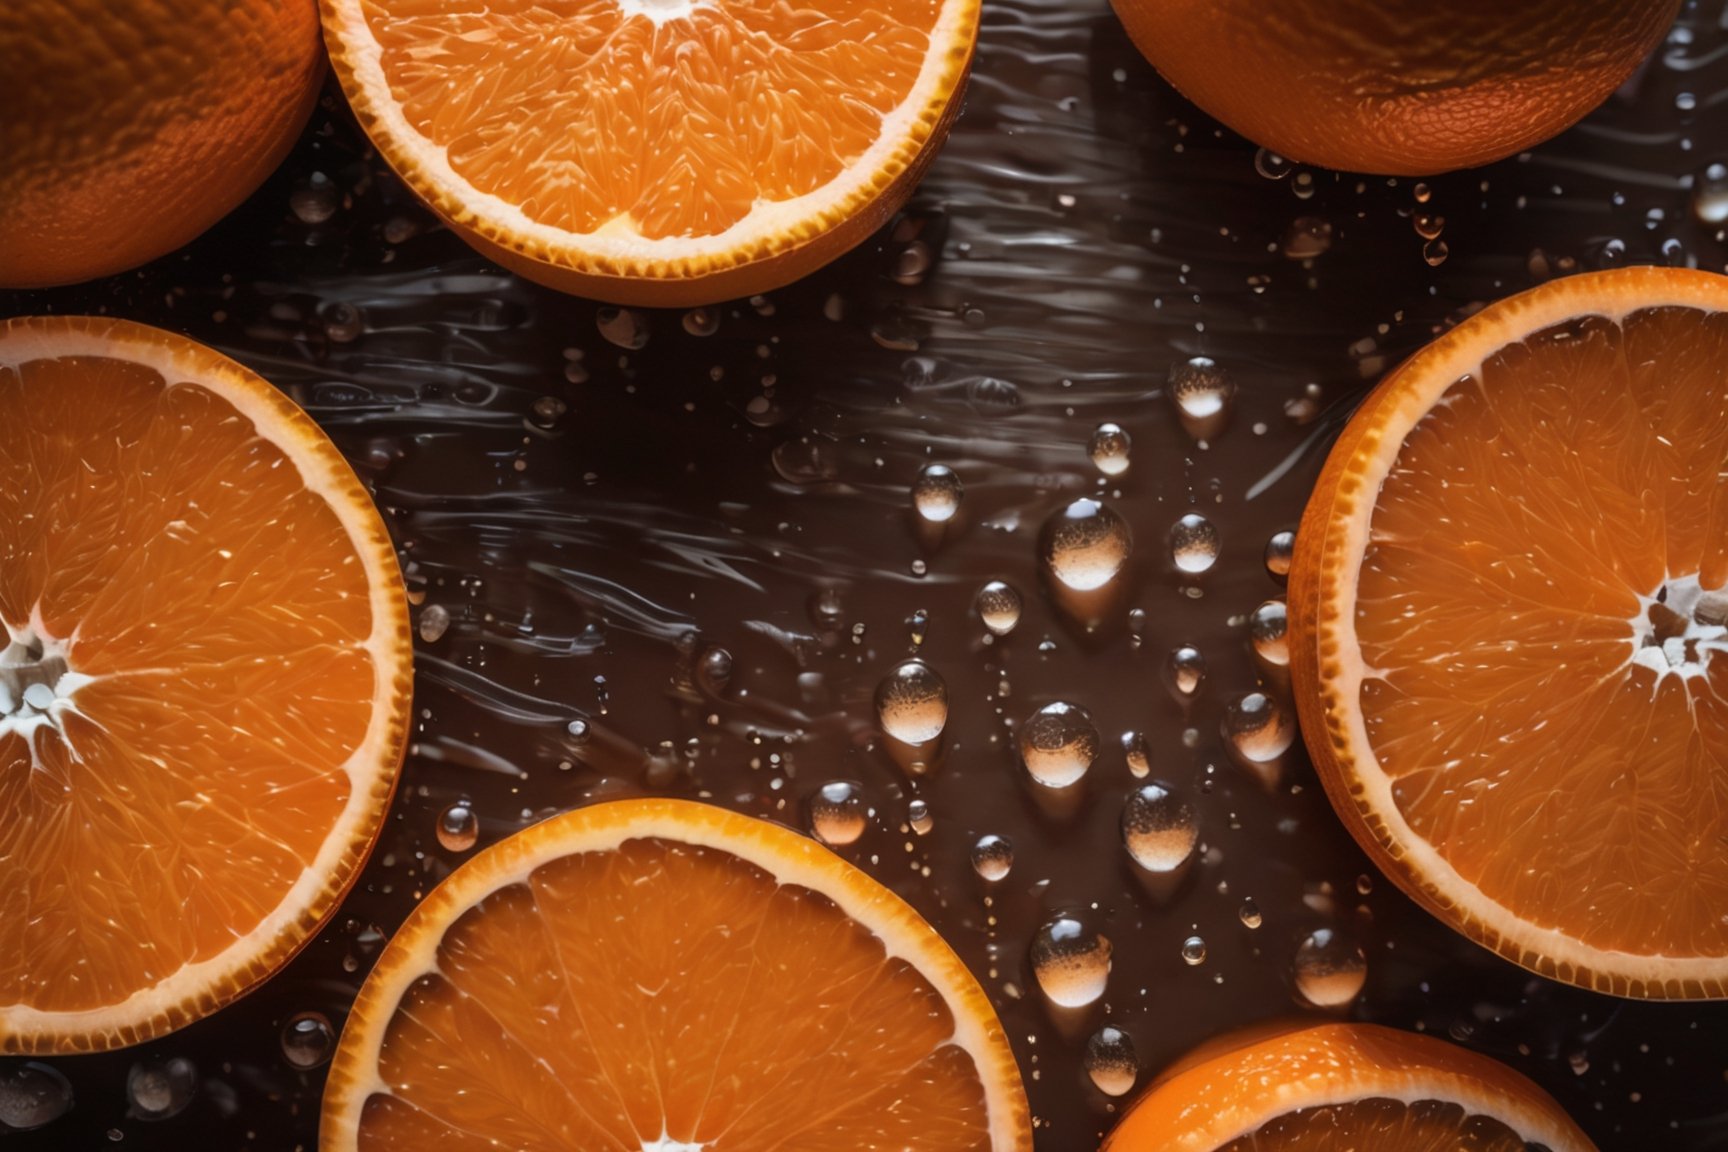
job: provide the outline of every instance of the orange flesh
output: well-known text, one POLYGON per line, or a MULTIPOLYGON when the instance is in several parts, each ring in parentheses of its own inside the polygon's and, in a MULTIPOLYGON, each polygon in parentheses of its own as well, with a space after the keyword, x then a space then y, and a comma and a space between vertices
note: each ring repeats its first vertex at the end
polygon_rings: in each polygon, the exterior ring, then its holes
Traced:
POLYGON ((1692 576, 1708 591, 1728 583, 1728 315, 1667 307, 1636 312, 1618 323, 1591 316, 1510 345, 1452 388, 1407 437, 1376 501, 1357 599, 1356 627, 1366 670, 1360 698, 1369 738, 1404 819, 1470 883, 1541 927, 1561 929, 1594 948, 1682 956, 1728 956, 1728 676, 1728 651, 1698 651, 1693 676, 1632 663, 1636 643, 1654 631, 1645 602, 1672 580, 1692 576))
POLYGON ((1216 1152, 1479 1152, 1545 1152, 1544 1146, 1528 1144, 1496 1118, 1469 1114, 1458 1104, 1429 1100, 1407 1103, 1385 1098, 1369 1098, 1348 1103, 1293 1111, 1266 1123, 1255 1132, 1222 1145, 1216 1152))
POLYGON ((361 1150, 539 1148, 729 1152, 855 1152, 860 1148, 983 1150, 990 1147, 984 1089, 971 1056, 951 1043, 956 1021, 935 989, 827 898, 774 878, 727 852, 655 839, 635 839, 613 851, 578 853, 553 860, 487 896, 453 923, 436 950, 436 970, 411 985, 385 1032, 378 1071, 390 1091, 372 1095, 362 1107, 361 1150))
POLYGON ((94 679, 76 690, 61 730, 39 725, 29 738, 0 723, 0 921, 13 929, 0 948, 0 1000, 48 1011, 77 1011, 109 1005, 191 963, 213 957, 256 928, 308 866, 351 791, 341 765, 366 735, 374 691, 367 580, 346 532, 326 502, 305 490, 297 468, 223 398, 197 384, 169 383, 147 366, 87 356, 0 367, 0 617, 16 634, 37 619, 48 636, 63 641, 71 670, 94 679))
POLYGON ((883 116, 906 99, 923 64, 940 6, 935 0, 827 0, 819 10, 757 0, 629 0, 630 15, 618 0, 364 0, 365 20, 383 50, 382 69, 410 125, 447 153, 453 170, 475 187, 520 208, 533 222, 584 235, 624 216, 631 231, 652 239, 715 235, 744 218, 758 200, 785 201, 821 188, 845 171, 880 135, 883 116), (639 10, 686 12, 658 23, 639 10))

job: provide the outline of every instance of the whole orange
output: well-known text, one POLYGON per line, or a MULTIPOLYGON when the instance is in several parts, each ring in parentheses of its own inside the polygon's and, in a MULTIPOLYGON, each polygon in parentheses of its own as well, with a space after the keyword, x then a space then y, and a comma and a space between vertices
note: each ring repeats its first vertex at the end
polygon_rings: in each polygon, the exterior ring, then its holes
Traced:
POLYGON ((1286 158, 1320 166, 1392 175, 1425 175, 1489 163, 1551 138, 1596 108, 1628 77, 1662 37, 1679 11, 1680 0, 1111 0, 1133 41, 1152 64, 1189 99, 1239 133, 1286 158))
POLYGON ((249 195, 279 163, 304 125, 316 98, 324 66, 315 0, 15 0, 0 7, 0 71, 7 79, 6 111, 0 127, 0 287, 38 287, 86 280, 124 270, 174 250, 205 230, 249 195))

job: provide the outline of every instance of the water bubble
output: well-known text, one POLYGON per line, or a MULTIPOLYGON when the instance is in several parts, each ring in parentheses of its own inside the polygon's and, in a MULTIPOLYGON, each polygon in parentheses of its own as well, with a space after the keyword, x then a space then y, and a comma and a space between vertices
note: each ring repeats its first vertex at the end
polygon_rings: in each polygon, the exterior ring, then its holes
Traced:
POLYGON ((1337 1008, 1350 1004, 1362 990, 1366 979, 1367 961, 1362 948, 1328 928, 1320 928, 1305 938, 1297 951, 1294 964, 1294 977, 1297 990, 1306 1001, 1318 1007, 1337 1008))
POLYGON ((1436 267, 1444 263, 1449 255, 1449 245, 1442 239, 1435 238, 1427 241, 1422 250, 1423 258, 1428 265, 1436 267))
POLYGON ((1021 726, 1018 736, 1018 747, 1022 760, 1033 779, 1045 787, 1060 788, 1075 784, 1084 776, 1099 753, 1100 736, 1087 711, 1078 706, 1058 701, 1041 708, 1021 726))
POLYGON ((1199 830, 1198 819, 1192 807, 1168 784, 1155 782, 1144 785, 1129 795, 1122 811, 1121 832, 1130 857, 1143 869, 1156 873, 1171 873, 1182 867, 1191 857, 1198 841, 1199 830))
POLYGON ((921 799, 914 799, 908 803, 907 816, 909 825, 913 831, 919 835, 927 835, 933 827, 933 818, 928 803, 921 799))
POLYGON ((1287 669, 1290 661, 1287 634, 1287 610, 1283 600, 1267 600, 1256 608, 1249 618, 1248 630, 1253 650, 1258 660, 1271 669, 1287 669))
POLYGON ((1181 947, 1180 953, 1183 960, 1188 966, 1197 966, 1203 964, 1207 957, 1207 945, 1203 938, 1197 935, 1191 935, 1185 939, 1181 947))
POLYGON ((711 695, 724 695, 731 682, 735 666, 733 657, 727 649, 717 646, 709 646, 696 662, 696 678, 701 687, 711 695))
POLYGON ((1294 166, 1290 160, 1262 146, 1257 151, 1254 158, 1254 166, 1259 175, 1270 180, 1279 180, 1289 176, 1294 166))
POLYGON ((472 848, 478 840, 478 822, 476 814, 467 801, 460 801, 445 808, 439 816, 436 829, 437 839, 443 848, 452 852, 463 852, 472 848))
POLYGON ((1277 760, 1291 746, 1296 734, 1296 726, 1288 711, 1272 698, 1262 693, 1254 692, 1241 697, 1226 707, 1221 726, 1223 736, 1235 752, 1250 762, 1265 763, 1277 760))
POLYGON ((0 1130, 30 1130, 42 1127, 66 1114, 73 1105, 72 1084, 56 1069, 43 1063, 27 1062, 0 1071, 0 1130))
POLYGON ((1151 768, 1149 751, 1144 734, 1136 730, 1122 733, 1121 742, 1127 764, 1132 775, 1136 777, 1144 777, 1149 775, 1151 768))
POLYGON ((920 660, 912 659, 897 665, 879 684, 874 696, 879 720, 885 734, 908 745, 922 745, 937 738, 943 732, 948 715, 948 698, 945 683, 936 671, 920 660))
POLYGON ((1104 993, 1111 968, 1111 946, 1108 939, 1090 930, 1074 917, 1062 915, 1038 928, 1031 945, 1030 958, 1035 977, 1045 996, 1057 1006, 1069 1008, 1083 1007, 1094 1002, 1104 993))
POLYGON ((1325 219, 1313 216, 1301 216, 1290 223, 1283 234, 1279 246, 1282 256, 1292 260, 1309 260, 1317 258, 1329 250, 1333 240, 1334 226, 1325 219))
POLYGON ((913 504, 920 517, 931 523, 941 523, 950 520, 958 511, 963 494, 963 487, 959 478, 950 468, 941 464, 929 464, 921 470, 911 489, 913 504))
POLYGON ((295 1069, 308 1070, 321 1066, 331 1058, 336 1044, 336 1033, 330 1022, 321 1012, 304 1011, 291 1016, 283 1026, 279 1041, 285 1060, 295 1069))
POLYGON ((1263 924, 1263 916, 1257 903, 1251 898, 1245 898, 1238 911, 1239 918, 1242 924, 1251 930, 1258 929, 1263 924))
POLYGON ((1181 517, 1171 529, 1169 535, 1169 546, 1172 559, 1177 569, 1184 573, 1197 574, 1207 571, 1215 564, 1221 550, 1221 539, 1218 529, 1209 519, 1197 513, 1188 513, 1181 517))
POLYGON ((1294 533, 1289 531, 1281 531, 1270 537, 1264 551, 1264 561, 1268 574, 1281 583, 1285 582, 1292 566, 1295 543, 1294 533))
POLYGON ((1091 591, 1103 587, 1121 570, 1130 555, 1132 540, 1127 524, 1108 506, 1089 498, 1080 498, 1051 516, 1044 525, 1041 542, 1043 559, 1051 572, 1062 584, 1075 591, 1091 591))
POLYGON ((447 608, 435 603, 424 606, 419 616, 418 627, 420 638, 426 643, 433 643, 439 640, 446 632, 451 622, 451 618, 447 608))
POLYGON ((1108 477, 1115 477, 1127 473, 1130 463, 1131 439, 1126 431, 1115 423, 1103 423, 1096 428, 1091 437, 1088 446, 1089 457, 1099 472, 1108 477))
POLYGON ((1013 851, 1011 842, 1006 838, 998 835, 988 834, 983 836, 976 842, 971 851, 972 865, 979 876, 988 882, 997 882, 1007 878, 1013 865, 1013 851))
POLYGON ((1171 687, 1180 698, 1192 697, 1197 693, 1205 678, 1205 661, 1200 651, 1193 646, 1183 645, 1171 651, 1167 666, 1171 687))
POLYGON ((183 1111, 193 1099, 197 1088, 196 1068, 191 1061, 182 1057, 134 1063, 128 1071, 126 1086, 129 1117, 154 1121, 169 1118, 183 1111))
POLYGON ((866 830, 868 819, 867 809, 860 786, 850 781, 834 781, 823 785, 809 800, 809 816, 812 832, 819 841, 832 847, 849 845, 857 841, 866 830))
POLYGON ((1100 1029, 1089 1038, 1082 1058, 1083 1066, 1094 1085, 1106 1095, 1117 1097, 1125 1095, 1133 1089, 1138 1075, 1139 1065, 1133 1042, 1127 1034, 1113 1027, 1106 1026, 1100 1029))
POLYGON ((640 350, 648 342, 650 331, 648 318, 642 313, 631 309, 616 307, 602 307, 596 311, 596 326, 602 337, 617 347, 629 350, 640 350))
POLYGON ((692 336, 705 337, 713 335, 719 329, 720 315, 716 310, 705 307, 699 307, 685 312, 681 321, 683 329, 692 336))
POLYGON ((1013 631, 1021 618, 1022 604, 1020 595, 1011 585, 999 580, 993 580, 983 586, 976 597, 975 606, 981 621, 989 632, 997 636, 1005 636, 1013 631))
POLYGON ((1728 164, 1712 163, 1694 178, 1692 200, 1692 210, 1697 219, 1704 224, 1716 226, 1728 224, 1728 164))
POLYGON ((1212 421, 1224 415, 1228 409, 1235 391, 1235 385, 1225 370, 1209 357, 1197 356, 1171 366, 1168 377, 1168 391, 1181 416, 1194 421, 1212 421))

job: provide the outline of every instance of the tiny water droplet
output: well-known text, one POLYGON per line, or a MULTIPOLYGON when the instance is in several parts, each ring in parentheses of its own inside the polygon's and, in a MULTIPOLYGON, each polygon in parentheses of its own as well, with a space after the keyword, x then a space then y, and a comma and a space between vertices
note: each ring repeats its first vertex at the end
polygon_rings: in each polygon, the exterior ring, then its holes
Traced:
POLYGON ((720 319, 718 311, 705 307, 699 307, 684 313, 681 322, 685 331, 692 336, 701 337, 711 336, 718 330, 720 319))
POLYGON ((286 1061, 296 1069, 307 1070, 319 1067, 331 1058, 336 1042, 335 1032, 329 1020, 320 1012, 306 1011, 295 1014, 286 1021, 280 1035, 280 1046, 286 1061))
POLYGON ((1152 873, 1171 873, 1182 867, 1192 855, 1198 841, 1199 830, 1198 819, 1192 807, 1168 784, 1155 782, 1144 785, 1128 795, 1121 816, 1121 833, 1130 857, 1142 868, 1152 873))
POLYGON ((1315 259, 1329 251, 1333 241, 1334 229, 1330 221, 1314 216, 1302 216, 1295 219, 1287 226, 1279 245, 1281 254, 1291 260, 1308 260, 1315 259))
POLYGON ((1168 377, 1168 391, 1180 414, 1190 420, 1209 421, 1220 417, 1227 411, 1235 392, 1234 382, 1225 370, 1209 357, 1197 356, 1171 366, 1168 377))
POLYGON ((1692 200, 1692 210, 1698 221, 1708 225, 1719 225, 1728 224, 1728 164, 1712 163, 1694 177, 1692 200))
POLYGON ((1184 644, 1171 651, 1167 666, 1167 670, 1171 686, 1179 698, 1191 698, 1198 692, 1205 678, 1205 662, 1202 654, 1197 648, 1184 644))
POLYGON ((964 491, 959 477, 947 466, 940 464, 928 464, 921 470, 911 489, 914 506, 920 517, 931 523, 941 523, 950 520, 958 511, 964 491))
POLYGON ((643 313, 628 308, 612 307, 602 307, 596 311, 596 326, 602 337, 617 347, 629 350, 639 350, 647 344, 650 334, 649 320, 643 313))
POLYGON ((1052 788, 1068 787, 1082 779, 1098 755, 1100 742, 1099 734, 1086 709, 1058 700, 1041 708, 1021 726, 1018 736, 1019 753, 1028 772, 1037 783, 1052 788))
POLYGON ((467 801, 461 801, 446 807, 439 816, 436 831, 437 839, 443 848, 452 852, 463 852, 472 848, 478 840, 478 822, 476 814, 467 801))
POLYGON ((989 632, 997 636, 1006 636, 1014 630, 1021 618, 1022 604, 1020 595, 1011 585, 999 580, 993 580, 983 586, 976 597, 975 606, 981 621, 989 632))
POLYGON ((1062 584, 1075 591, 1091 591, 1103 587, 1122 569, 1132 551, 1132 539, 1127 525, 1112 509, 1096 500, 1081 497, 1055 513, 1046 521, 1041 534, 1041 552, 1048 569, 1062 584))
POLYGON ((542 429, 552 429, 567 410, 568 406, 564 400, 556 396, 546 395, 536 399, 531 406, 530 415, 530 422, 535 426, 542 429))
POLYGON ((1294 533, 1289 531, 1280 531, 1269 538, 1264 553, 1264 562, 1268 573, 1281 584, 1285 582, 1292 566, 1295 543, 1294 533))
POLYGON ((25 1131, 39 1128, 65 1115, 73 1106, 73 1092, 71 1084, 63 1074, 47 1064, 31 1061, 0 1070, 0 1129, 25 1131))
POLYGON ((566 726, 567 733, 574 744, 584 744, 589 740, 590 730, 588 723, 581 719, 576 719, 569 722, 566 726))
POLYGON ((835 447, 827 441, 812 437, 796 437, 777 444, 770 452, 770 459, 778 475, 789 483, 801 486, 815 485, 835 480, 840 475, 840 457, 835 447))
POLYGON ((912 830, 919 835, 927 835, 933 827, 933 817, 927 802, 921 799, 915 799, 909 802, 907 810, 908 823, 912 830))
POLYGON ((727 649, 717 646, 710 646, 702 654, 696 663, 696 678, 701 687, 711 695, 724 695, 730 685, 734 672, 734 659, 727 649))
POLYGON ((1257 903, 1251 898, 1247 898, 1242 902, 1238 913, 1241 923, 1251 930, 1258 929, 1263 924, 1263 916, 1257 903))
POLYGON ((1305 938, 1297 951, 1294 964, 1294 976, 1297 990, 1306 1001, 1318 1007, 1337 1008, 1350 1004, 1362 990, 1366 980, 1367 962, 1362 948, 1329 928, 1320 928, 1305 938))
POLYGON ((1207 945, 1203 938, 1197 935, 1192 935, 1185 939, 1181 947, 1181 957, 1188 966, 1197 966, 1203 964, 1207 957, 1207 945))
POLYGON ((1257 151, 1254 158, 1254 166, 1259 175, 1270 180, 1284 179, 1289 176, 1294 166, 1288 159, 1262 146, 1257 151))
POLYGON ((1127 764, 1132 775, 1136 777, 1146 777, 1151 771, 1150 756, 1145 735, 1137 730, 1122 733, 1121 742, 1127 764))
POLYGON ((1131 440, 1128 433, 1116 423, 1102 423, 1094 430, 1088 445, 1088 454, 1093 464, 1100 473, 1108 477, 1120 476, 1128 471, 1130 464, 1131 440))
POLYGON ((1273 669, 1287 669, 1289 662, 1286 604, 1281 600, 1268 600, 1259 605, 1251 615, 1248 624, 1250 640, 1256 657, 1267 667, 1273 669))
POLYGON ((126 1086, 129 1116, 137 1119, 154 1121, 167 1119, 181 1112, 191 1103, 197 1088, 196 1068, 191 1061, 181 1056, 162 1060, 150 1060, 133 1064, 128 1072, 126 1086))
POLYGON ((1438 240, 1444 229, 1446 219, 1442 216, 1426 213, 1416 213, 1412 219, 1414 231, 1425 240, 1438 240))
POLYGON ((1136 1051, 1129 1035, 1113 1027, 1105 1026, 1089 1037, 1083 1057, 1083 1065, 1090 1079, 1099 1090, 1109 1096, 1118 1097, 1125 1095, 1133 1089, 1138 1076, 1139 1066, 1136 1051))
POLYGON ((1187 574, 1198 574, 1209 570, 1217 560, 1221 549, 1221 536, 1212 521, 1197 513, 1188 513, 1181 517, 1171 529, 1169 535, 1170 554, 1177 569, 1187 574))
POLYGON ((989 882, 1000 882, 1009 875, 1013 864, 1013 851, 1011 842, 1006 838, 998 835, 986 834, 977 841, 971 851, 972 865, 979 876, 989 882))
POLYGON ((1437 267, 1445 262, 1449 255, 1449 245, 1442 239, 1431 239, 1424 244, 1423 251, 1423 258, 1428 265, 1437 267))
POLYGON ((1045 996, 1058 1007, 1076 1008, 1093 1003, 1104 993, 1111 968, 1111 944, 1105 937, 1092 931, 1074 917, 1061 915, 1041 926, 1034 936, 1030 950, 1030 958, 1035 977, 1045 996))
POLYGON ((423 606, 419 617, 418 628, 420 637, 424 643, 435 643, 445 634, 451 622, 451 618, 447 609, 441 605, 434 603, 423 606))
POLYGON ((868 821, 867 809, 860 786, 851 781, 835 781, 824 784, 809 800, 809 817, 812 832, 819 841, 832 847, 849 845, 857 841, 866 830, 868 821))
POLYGON ((334 301, 320 308, 320 317, 326 337, 334 343, 350 343, 364 333, 364 322, 361 310, 353 304, 343 301, 334 301))
POLYGON ((923 661, 914 659, 899 663, 879 684, 874 696, 879 720, 885 734, 908 745, 921 745, 935 739, 943 732, 948 716, 948 697, 945 683, 938 673, 923 661))
POLYGON ((289 201, 290 210, 301 223, 315 225, 326 222, 334 216, 341 203, 334 186, 322 173, 315 173, 308 187, 296 189, 290 194, 289 201))

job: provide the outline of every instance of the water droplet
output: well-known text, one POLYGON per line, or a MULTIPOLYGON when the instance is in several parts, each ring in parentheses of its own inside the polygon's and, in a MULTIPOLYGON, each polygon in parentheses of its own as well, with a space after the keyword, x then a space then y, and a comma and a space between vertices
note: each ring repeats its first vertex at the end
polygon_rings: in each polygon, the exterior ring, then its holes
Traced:
POLYGON ((928 803, 921 799, 913 799, 908 805, 907 813, 909 826, 919 835, 927 835, 933 827, 933 818, 928 803))
POLYGON ((1246 760, 1256 763, 1266 763, 1278 759, 1290 746, 1295 738, 1296 727, 1289 713, 1271 697, 1255 691, 1243 696, 1226 707, 1221 727, 1223 735, 1234 750, 1246 760))
POLYGON ((1417 203, 1425 204, 1431 199, 1432 191, 1429 185, 1424 182, 1417 182, 1412 188, 1413 196, 1417 203))
POLYGON ((958 510, 963 496, 963 487, 959 478, 950 468, 941 464, 929 464, 922 469, 912 487, 912 499, 916 510, 923 519, 932 523, 941 523, 950 520, 958 510))
POLYGON ((1035 977, 1045 996, 1058 1007, 1076 1008, 1093 1003, 1104 993, 1111 967, 1111 945, 1106 938, 1090 930, 1076 918, 1064 915, 1047 922, 1035 934, 1029 951, 1035 977))
POLYGON ((1697 106, 1697 98, 1695 94, 1690 92, 1681 92, 1676 94, 1674 101, 1677 110, 1687 112, 1695 110, 1697 106))
POLYGON ((915 659, 905 661, 895 667, 879 684, 875 694, 875 702, 880 724, 887 735, 908 745, 922 745, 937 738, 944 729, 948 715, 948 698, 945 684, 939 674, 924 662, 915 659))
POLYGON ((1287 227, 1280 242, 1280 252, 1285 258, 1293 260, 1306 260, 1315 259, 1327 252, 1332 244, 1334 231, 1331 223, 1325 219, 1313 216, 1301 216, 1292 221, 1287 227))
POLYGON ((287 1063, 296 1069, 309 1070, 321 1066, 332 1057, 336 1041, 335 1031, 329 1020, 321 1012, 305 1011, 294 1015, 285 1022, 280 1035, 280 1046, 287 1063))
POLYGON ((1248 628, 1251 643, 1257 659, 1270 669, 1287 669, 1289 664, 1286 604, 1281 600, 1269 600, 1262 603, 1250 616, 1248 628))
POLYGON ((73 1105, 72 1085, 58 1070, 46 1064, 32 1061, 0 1070, 0 1129, 29 1130, 39 1128, 65 1115, 73 1105))
POLYGON ((1289 176, 1294 167, 1291 161, 1276 153, 1263 147, 1257 150, 1254 160, 1254 166, 1259 175, 1270 180, 1279 180, 1289 176))
POLYGON ((778 475, 789 483, 801 486, 830 482, 836 479, 840 472, 840 458, 837 449, 827 441, 812 437, 798 437, 781 442, 771 450, 770 459, 778 475))
POLYGON ((1449 245, 1442 239, 1433 239, 1426 242, 1422 250, 1423 258, 1428 265, 1437 267, 1445 262, 1449 255, 1449 245))
POLYGON ((896 259, 893 277, 897 283, 910 286, 919 284, 928 272, 933 263, 933 256, 929 245, 921 240, 914 240, 901 250, 896 259))
POLYGON ((437 839, 443 848, 452 852, 465 852, 474 846, 478 838, 478 822, 476 814, 467 801, 460 801, 445 808, 439 817, 436 830, 437 839))
POLYGON ((1207 945, 1203 938, 1197 935, 1192 935, 1185 939, 1181 947, 1181 957, 1188 966, 1197 966, 1203 964, 1207 957, 1207 945))
POLYGON ((701 687, 710 695, 724 695, 731 682, 734 671, 734 660, 727 648, 712 646, 706 649, 696 663, 696 678, 701 687))
POLYGON ((335 187, 323 173, 314 173, 307 187, 296 189, 290 194, 289 203, 290 209, 299 221, 308 225, 316 225, 326 222, 334 216, 340 203, 335 187))
POLYGON ((613 345, 628 350, 642 349, 648 341, 650 333, 649 321, 643 313, 631 309, 615 307, 602 307, 596 311, 596 325, 601 336, 613 345))
POLYGON ((1173 873, 1189 860, 1198 842, 1199 828, 1197 816, 1192 807, 1168 784, 1154 781, 1129 794, 1121 815, 1121 832, 1130 857, 1143 869, 1156 873, 1173 873))
POLYGON ((1169 535, 1169 546, 1172 559, 1177 569, 1185 573, 1198 574, 1209 570, 1215 563, 1221 550, 1221 538, 1217 528, 1209 519, 1197 513, 1188 513, 1181 517, 1171 529, 1169 535))
POLYGON ((445 634, 451 622, 448 610, 441 605, 435 603, 424 606, 419 616, 418 627, 420 637, 424 643, 435 643, 445 634))
POLYGON ((860 786, 850 781, 834 781, 823 785, 809 800, 809 815, 812 832, 819 841, 832 847, 849 845, 857 841, 866 830, 868 821, 867 809, 860 786))
POLYGON ((1311 1004, 1324 1008, 1338 1008, 1351 1004, 1365 984, 1367 964, 1365 954, 1360 947, 1329 928, 1319 928, 1304 939, 1295 956, 1294 974, 1297 991, 1311 1004))
POLYGON ((1242 902, 1238 913, 1241 923, 1251 930, 1258 929, 1263 924, 1263 918, 1260 908, 1252 898, 1247 898, 1242 902))
POLYGON ((1692 204, 1694 214, 1700 222, 1716 226, 1728 224, 1728 164, 1712 163, 1694 178, 1692 204))
POLYGON ((350 343, 364 333, 364 323, 362 313, 358 307, 348 302, 336 301, 321 307, 319 315, 327 338, 334 343, 350 343))
POLYGON ((1173 650, 1169 658, 1167 668, 1171 686, 1180 699, 1191 697, 1197 693, 1205 678, 1205 661, 1199 650, 1191 646, 1183 645, 1173 650))
POLYGON ((529 419, 534 426, 543 429, 552 429, 569 408, 564 400, 556 396, 546 395, 536 399, 531 406, 529 419))
POLYGON ((197 1090, 197 1070, 191 1061, 181 1056, 164 1060, 149 1060, 133 1064, 128 1072, 126 1086, 129 1117, 153 1121, 167 1119, 183 1111, 192 1100, 197 1090))
POLYGON ((1088 445, 1088 454, 1093 464, 1101 474, 1110 477, 1119 476, 1127 472, 1130 464, 1131 440, 1128 433, 1116 423, 1103 423, 1094 430, 1088 445))
POLYGON ((981 621, 989 632, 997 636, 1005 636, 1012 632, 1020 620, 1022 609, 1022 602, 1019 594, 1010 584, 994 579, 983 586, 976 597, 975 606, 981 621))
POLYGON ((1033 779, 1041 785, 1054 788, 1070 787, 1084 776, 1098 755, 1100 742, 1099 734, 1086 710, 1078 706, 1058 701, 1041 708, 1021 726, 1018 736, 1018 747, 1022 760, 1033 779))
POLYGON ((1149 775, 1151 768, 1149 751, 1144 734, 1136 731, 1122 733, 1121 742, 1127 764, 1132 775, 1136 777, 1144 777, 1149 775))
POLYGON ((1006 838, 998 835, 986 834, 977 841, 971 852, 971 861, 978 875, 986 881, 997 882, 1007 878, 1013 865, 1013 851, 1011 842, 1006 838))
POLYGON ((1138 1075, 1139 1065, 1133 1042, 1127 1034, 1113 1027, 1105 1026, 1089 1037, 1083 1057, 1083 1066, 1095 1086, 1106 1095, 1117 1097, 1125 1095, 1133 1089, 1138 1075))
POLYGON ((1235 385, 1225 370, 1212 359, 1204 356, 1196 356, 1172 366, 1168 376, 1168 391, 1180 414, 1190 420, 1211 421, 1223 415, 1228 409, 1235 391, 1235 385))
POLYGON ((1269 574, 1280 583, 1285 582, 1292 566, 1295 543, 1294 533, 1289 531, 1280 531, 1269 538, 1264 553, 1264 563, 1269 574))
POLYGON ((1444 228, 1446 218, 1442 216, 1426 213, 1416 213, 1412 219, 1413 227, 1416 233, 1425 240, 1435 240, 1439 238, 1444 228))
POLYGON ((566 730, 573 743, 580 745, 587 743, 590 735, 590 729, 588 723, 581 719, 575 719, 567 723, 566 730))
POLYGON ((718 311, 705 307, 699 307, 686 312, 681 321, 684 330, 692 336, 701 337, 711 336, 718 330, 720 319, 718 311))
POLYGON ((1051 516, 1043 526, 1041 544, 1043 558, 1050 571, 1062 584, 1075 591, 1091 591, 1103 587, 1122 569, 1130 554, 1133 542, 1126 523, 1108 506, 1089 498, 1080 498, 1051 516))

